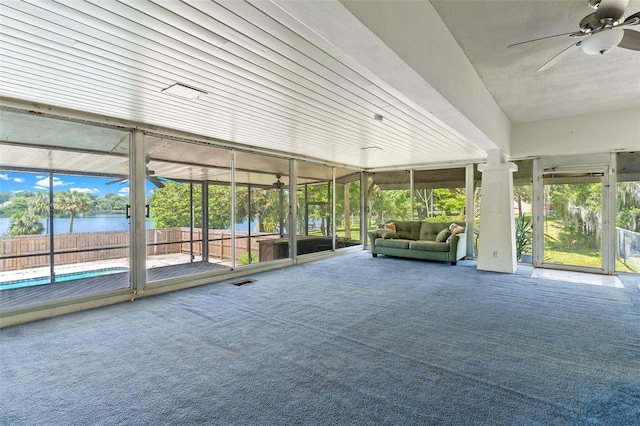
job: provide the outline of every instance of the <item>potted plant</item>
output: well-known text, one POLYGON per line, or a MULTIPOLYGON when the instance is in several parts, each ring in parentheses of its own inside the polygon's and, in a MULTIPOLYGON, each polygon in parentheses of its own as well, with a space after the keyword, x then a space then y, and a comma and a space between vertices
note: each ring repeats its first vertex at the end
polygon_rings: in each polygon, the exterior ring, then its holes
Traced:
POLYGON ((523 262, 532 263, 532 256, 531 252, 532 248, 532 226, 530 217, 518 216, 515 223, 515 228, 516 250, 517 260, 523 262))

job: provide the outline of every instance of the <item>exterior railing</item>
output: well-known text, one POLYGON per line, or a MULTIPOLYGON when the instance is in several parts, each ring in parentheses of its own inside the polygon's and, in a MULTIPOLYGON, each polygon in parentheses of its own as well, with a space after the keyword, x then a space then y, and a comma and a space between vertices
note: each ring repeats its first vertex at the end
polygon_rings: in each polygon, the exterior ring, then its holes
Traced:
MULTIPOLYGON (((129 231, 106 231, 102 232, 56 234, 53 238, 55 264, 60 265, 114 259, 129 258, 129 231)), ((29 235, 27 236, 0 237, 0 272, 48 266, 50 262, 50 235, 29 235)), ((186 227, 154 229, 147 230, 147 256, 185 253, 200 256, 202 252, 202 230, 186 228, 186 227)), ((209 258, 231 259, 231 233, 227 230, 209 230, 209 258)), ((241 259, 249 250, 257 256, 258 248, 258 241, 278 237, 278 235, 263 233, 251 233, 250 239, 247 232, 236 232, 236 257, 241 259)))

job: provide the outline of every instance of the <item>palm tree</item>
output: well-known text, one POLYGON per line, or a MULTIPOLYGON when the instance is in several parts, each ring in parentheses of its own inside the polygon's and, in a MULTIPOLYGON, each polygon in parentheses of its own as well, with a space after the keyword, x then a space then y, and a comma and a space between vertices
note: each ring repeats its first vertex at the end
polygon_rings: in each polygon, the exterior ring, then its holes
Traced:
MULTIPOLYGON (((50 213, 50 205, 49 194, 46 192, 37 192, 29 201, 29 210, 34 216, 39 217, 43 217, 48 218, 50 213)), ((49 232, 49 220, 47 220, 45 225, 46 233, 47 235, 49 232)))
POLYGON ((55 194, 54 205, 55 210, 61 212, 69 214, 70 222, 69 229, 69 233, 73 233, 73 226, 74 218, 77 213, 83 213, 89 211, 92 205, 92 200, 87 194, 75 191, 69 191, 65 192, 59 192, 55 194))
POLYGON ((30 212, 22 211, 14 214, 11 218, 8 234, 13 236, 26 235, 37 235, 41 233, 44 227, 40 222, 38 217, 37 217, 30 212))

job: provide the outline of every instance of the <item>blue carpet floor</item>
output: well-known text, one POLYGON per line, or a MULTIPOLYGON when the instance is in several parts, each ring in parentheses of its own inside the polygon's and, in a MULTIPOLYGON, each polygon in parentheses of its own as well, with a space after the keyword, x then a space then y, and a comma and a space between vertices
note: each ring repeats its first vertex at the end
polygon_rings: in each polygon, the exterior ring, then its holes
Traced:
POLYGON ((0 329, 0 425, 438 425, 583 425, 640 425, 640 293, 638 276, 622 276, 623 289, 529 278, 531 269, 522 267, 513 275, 477 271, 473 262, 460 262, 456 265, 384 257, 372 258, 368 252, 358 252, 250 276, 257 281, 240 287, 223 282, 17 326, 0 329))

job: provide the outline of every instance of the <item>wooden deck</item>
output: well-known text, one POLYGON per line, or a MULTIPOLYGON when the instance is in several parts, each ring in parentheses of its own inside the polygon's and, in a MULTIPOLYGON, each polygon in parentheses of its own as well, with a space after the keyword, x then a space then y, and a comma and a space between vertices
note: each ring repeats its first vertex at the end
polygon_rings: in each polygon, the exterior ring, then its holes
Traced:
MULTIPOLYGON (((120 289, 129 288, 129 272, 121 272, 112 274, 42 285, 5 290, 0 291, 0 310, 21 307, 39 303, 65 299, 80 296, 120 289)), ((206 272, 231 269, 228 266, 210 262, 193 262, 152 268, 147 271, 147 281, 149 282, 206 272)))

